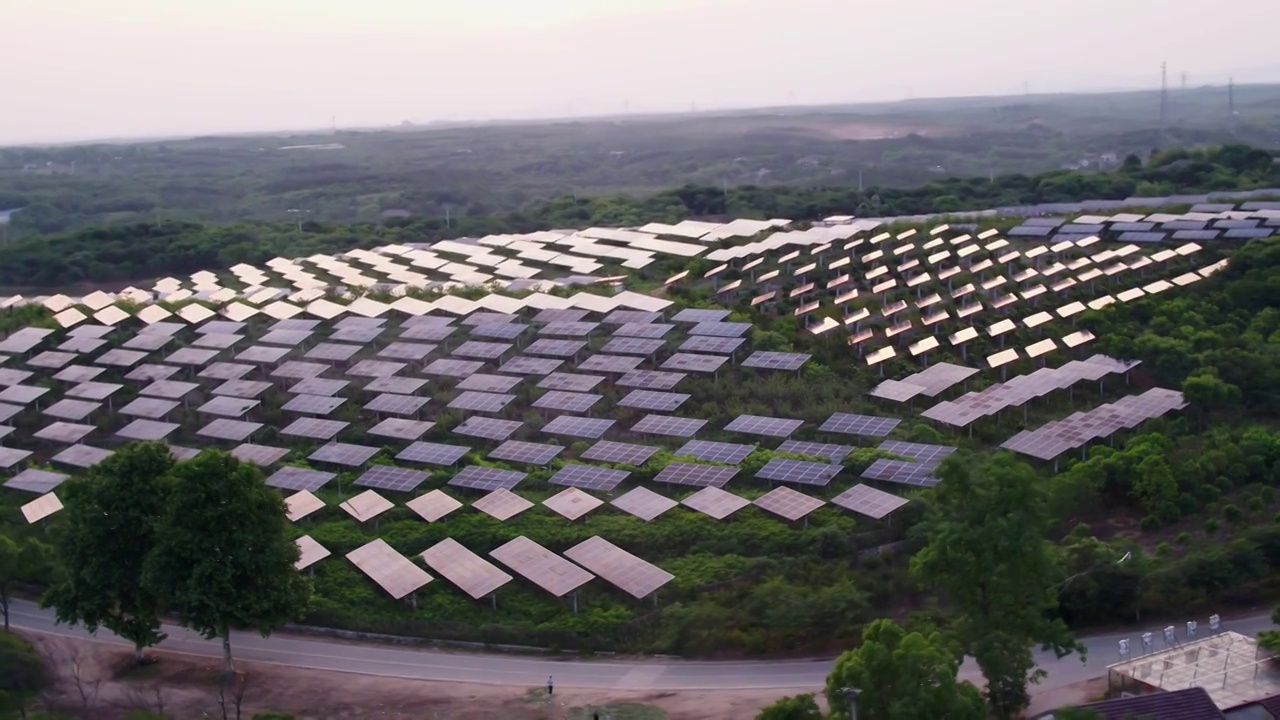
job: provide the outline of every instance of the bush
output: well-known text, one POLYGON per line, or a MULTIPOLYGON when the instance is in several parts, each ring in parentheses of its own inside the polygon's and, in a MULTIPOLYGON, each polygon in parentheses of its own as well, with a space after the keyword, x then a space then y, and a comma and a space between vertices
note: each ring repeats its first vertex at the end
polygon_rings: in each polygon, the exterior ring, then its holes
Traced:
POLYGON ((1224 519, 1234 524, 1241 522, 1243 518, 1243 513, 1240 508, 1232 504, 1230 504, 1223 507, 1222 512, 1224 519))
POLYGON ((821 720, 822 714, 812 694, 804 694, 796 696, 786 697, 762 709, 756 720, 821 720))
POLYGON ((1145 532, 1149 532, 1157 530, 1161 525, 1160 519, 1154 515, 1149 515, 1142 518, 1140 522, 1140 529, 1145 532))
POLYGON ((44 662, 32 645, 17 635, 5 632, 0 634, 0 713, 15 713, 25 717, 25 711, 34 699, 50 686, 52 679, 44 662))
POLYGON ((1181 546, 1189 545, 1192 539, 1190 533, 1183 531, 1185 532, 1180 533, 1175 540, 1175 543, 1181 546))
POLYGON ((1216 518, 1210 518, 1205 521, 1204 527, 1206 532, 1211 533, 1216 533, 1220 528, 1220 524, 1216 518))
POLYGON ((1246 507, 1252 512, 1259 512, 1264 511, 1265 505, 1262 499, 1258 497, 1251 497, 1246 503, 1246 507))

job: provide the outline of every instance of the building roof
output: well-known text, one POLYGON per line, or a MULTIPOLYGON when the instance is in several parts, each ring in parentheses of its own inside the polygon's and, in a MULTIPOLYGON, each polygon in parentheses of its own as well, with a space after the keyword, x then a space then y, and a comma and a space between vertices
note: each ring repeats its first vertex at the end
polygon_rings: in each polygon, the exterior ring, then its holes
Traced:
POLYGON ((1097 714, 1101 720, 1223 720, 1224 716, 1204 689, 1199 686, 1171 692, 1159 692, 1133 697, 1123 698, 1082 706, 1081 710, 1089 710, 1097 714))

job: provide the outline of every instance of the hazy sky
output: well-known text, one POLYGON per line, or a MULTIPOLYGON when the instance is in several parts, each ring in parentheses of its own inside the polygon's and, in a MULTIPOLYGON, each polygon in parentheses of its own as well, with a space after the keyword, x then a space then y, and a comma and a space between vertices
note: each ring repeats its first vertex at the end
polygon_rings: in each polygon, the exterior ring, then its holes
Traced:
POLYGON ((1159 85, 1159 62, 1168 60, 1172 85, 1185 70, 1192 84, 1280 80, 1272 33, 1280 12, 1273 0, 945 0, 256 0, 0 0, 0 67, 7 68, 0 143, 322 127, 335 115, 340 126, 379 125, 411 120, 535 117, 609 113, 662 111, 767 105, 895 99, 904 97, 1020 93, 1025 81, 1033 92, 1159 85))

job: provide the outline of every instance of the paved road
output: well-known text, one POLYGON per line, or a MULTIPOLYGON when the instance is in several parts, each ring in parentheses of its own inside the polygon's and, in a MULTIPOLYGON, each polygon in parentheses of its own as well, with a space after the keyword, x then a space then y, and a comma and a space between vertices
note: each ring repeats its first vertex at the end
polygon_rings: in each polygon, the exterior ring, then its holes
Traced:
MULTIPOLYGON (((773 689, 784 690, 819 690, 831 668, 831 660, 701 662, 657 659, 628 661, 557 659, 400 648, 281 634, 266 639, 254 634, 234 633, 232 643, 234 655, 241 659, 295 667, 410 679, 522 686, 538 686, 551 674, 559 687, 660 691, 773 689)), ((1089 650, 1087 665, 1073 655, 1058 661, 1051 653, 1037 652, 1036 659, 1050 674, 1040 687, 1050 689, 1101 675, 1105 666, 1116 661, 1117 640, 1132 636, 1134 647, 1140 647, 1139 632, 1114 634, 1084 639, 1089 650)), ((11 621, 16 628, 67 637, 89 637, 81 629, 55 625, 52 614, 27 601, 14 601, 11 621)), ((220 657, 221 645, 180 628, 165 626, 169 636, 160 647, 166 651, 202 656, 220 657)), ((1272 625, 1268 614, 1223 623, 1225 628, 1251 635, 1272 625)), ((110 644, 127 644, 105 631, 92 638, 110 644)), ((976 669, 970 660, 962 671, 962 677, 976 678, 976 669)), ((1160 637, 1159 627, 1146 628, 1160 637)), ((1207 621, 1201 620, 1201 627, 1207 630, 1207 621)))

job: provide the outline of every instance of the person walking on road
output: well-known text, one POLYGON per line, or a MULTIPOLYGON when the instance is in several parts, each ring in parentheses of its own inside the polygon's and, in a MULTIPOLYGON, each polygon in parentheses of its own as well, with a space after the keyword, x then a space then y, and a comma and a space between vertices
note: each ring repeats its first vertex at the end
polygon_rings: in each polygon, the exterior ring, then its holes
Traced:
POLYGON ((554 689, 553 677, 549 675, 546 683, 547 693, 549 696, 553 695, 554 689))

